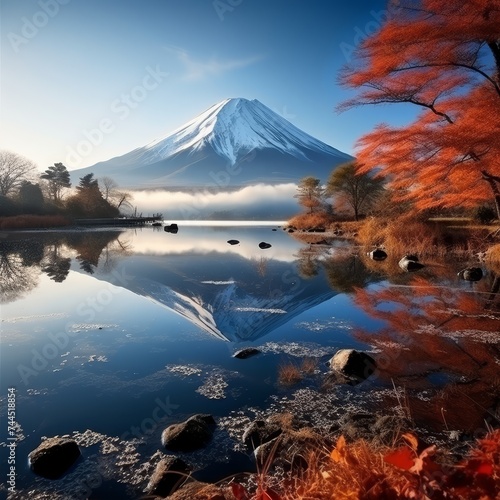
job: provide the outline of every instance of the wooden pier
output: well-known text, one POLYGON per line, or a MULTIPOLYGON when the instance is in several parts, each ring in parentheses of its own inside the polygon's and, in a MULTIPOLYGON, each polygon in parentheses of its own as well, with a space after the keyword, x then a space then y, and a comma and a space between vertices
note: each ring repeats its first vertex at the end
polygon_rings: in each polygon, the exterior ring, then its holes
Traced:
POLYGON ((162 219, 157 217, 129 217, 125 218, 105 218, 83 219, 75 219, 74 223, 79 226, 126 226, 143 225, 148 223, 161 222, 162 219))

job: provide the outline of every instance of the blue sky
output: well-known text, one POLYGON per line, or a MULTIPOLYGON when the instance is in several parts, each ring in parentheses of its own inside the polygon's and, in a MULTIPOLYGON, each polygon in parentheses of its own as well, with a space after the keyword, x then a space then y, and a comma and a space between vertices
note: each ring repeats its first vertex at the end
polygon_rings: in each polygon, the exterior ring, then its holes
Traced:
POLYGON ((1 0, 1 55, 0 148, 14 151, 35 161, 42 171, 55 162, 63 162, 71 171, 127 152, 165 135, 214 104, 228 97, 256 98, 306 132, 347 153, 353 153, 355 140, 382 121, 394 124, 407 123, 415 114, 415 110, 402 107, 364 107, 338 114, 334 107, 350 94, 336 83, 337 73, 361 38, 376 29, 386 12, 386 1, 353 0, 343 3, 321 1, 269 0, 1 0))

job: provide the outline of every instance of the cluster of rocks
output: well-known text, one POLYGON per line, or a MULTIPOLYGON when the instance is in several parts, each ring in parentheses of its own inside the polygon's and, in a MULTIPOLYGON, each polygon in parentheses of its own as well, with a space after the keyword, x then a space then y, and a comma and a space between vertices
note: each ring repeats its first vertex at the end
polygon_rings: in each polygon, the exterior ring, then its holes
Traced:
MULTIPOLYGON (((173 224, 165 225, 164 227, 164 231, 169 233, 176 234, 177 234, 179 229, 177 224, 175 223, 171 223, 173 224)), ((264 241, 259 243, 259 248, 263 249, 267 249, 272 247, 271 243, 265 242, 264 241)), ((235 239, 231 239, 226 242, 231 245, 236 245, 240 243, 240 241, 235 239)), ((276 231, 276 229, 272 229, 272 231, 276 231)))
MULTIPOLYGON (((407 272, 413 272, 424 268, 426 266, 419 262, 418 256, 414 254, 406 254, 399 260, 398 264, 401 269, 407 272)), ((484 275, 483 270, 479 267, 468 267, 458 272, 457 276, 466 281, 470 281, 472 282, 481 280, 484 275)), ((388 256, 385 250, 377 248, 367 253, 369 258, 375 261, 384 261, 388 256)))
MULTIPOLYGON (((290 414, 276 414, 264 420, 259 418, 246 427, 242 437, 243 444, 252 451, 258 464, 262 465, 267 463, 272 459, 274 463, 279 463, 292 468, 300 468, 306 466, 303 462, 304 451, 310 446, 320 446, 323 438, 313 429, 299 425, 290 414)), ((192 467, 178 456, 162 455, 144 491, 149 495, 173 498, 193 498, 195 491, 202 487, 211 489, 215 499, 221 492, 218 486, 188 482, 192 467)), ((29 454, 29 463, 34 473, 49 479, 58 479, 70 469, 81 457, 81 452, 76 441, 68 437, 53 437, 45 440, 29 454)), ((171 424, 162 431, 161 438, 162 445, 166 450, 185 453, 205 447, 209 444, 217 427, 214 417, 209 414, 196 414, 181 422, 171 424)), ((376 369, 376 361, 368 354, 351 349, 340 349, 329 361, 331 372, 338 382, 358 383, 373 374, 376 369)), ((256 348, 245 348, 235 353, 234 358, 245 359, 260 353, 256 348)))

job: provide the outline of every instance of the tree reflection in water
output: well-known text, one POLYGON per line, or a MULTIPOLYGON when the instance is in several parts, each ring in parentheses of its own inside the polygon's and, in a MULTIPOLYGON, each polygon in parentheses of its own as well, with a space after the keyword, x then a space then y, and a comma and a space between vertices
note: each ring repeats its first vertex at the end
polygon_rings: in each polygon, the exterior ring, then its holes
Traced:
POLYGON ((36 238, 30 237, 26 233, 0 242, 0 282, 1 302, 5 303, 14 301, 22 297, 26 293, 37 287, 39 275, 43 272, 53 281, 61 283, 65 280, 69 273, 73 256, 80 264, 80 268, 86 272, 93 274, 98 265, 102 266, 103 270, 108 271, 112 270, 118 256, 130 254, 130 243, 120 240, 121 231, 102 231, 93 232, 37 234, 36 238))
POLYGON ((102 265, 109 271, 113 265, 113 258, 119 254, 123 255, 129 252, 130 245, 119 240, 120 232, 106 231, 99 232, 94 232, 82 233, 77 237, 72 239, 70 246, 78 252, 76 259, 80 264, 80 268, 89 274, 93 274, 100 263, 100 258, 103 257, 102 265))
POLYGON ((8 303, 19 299, 26 293, 34 289, 38 285, 39 268, 39 264, 43 256, 43 245, 41 253, 39 246, 26 241, 23 245, 18 245, 13 242, 8 241, 0 242, 0 303, 8 303))
MULTIPOLYGON (((498 425, 500 393, 499 363, 500 357, 500 318, 499 277, 493 273, 486 279, 467 290, 457 278, 448 282, 448 286, 439 285, 424 277, 414 276, 404 285, 391 285, 381 288, 358 288, 355 292, 355 302, 372 317, 384 320, 386 326, 376 334, 361 329, 355 334, 358 339, 373 345, 379 350, 379 380, 392 387, 404 388, 408 397, 405 402, 406 410, 417 424, 421 423, 437 430, 458 429, 473 433, 485 427, 485 421, 498 425)), ((388 398, 383 404, 391 404, 388 398)))

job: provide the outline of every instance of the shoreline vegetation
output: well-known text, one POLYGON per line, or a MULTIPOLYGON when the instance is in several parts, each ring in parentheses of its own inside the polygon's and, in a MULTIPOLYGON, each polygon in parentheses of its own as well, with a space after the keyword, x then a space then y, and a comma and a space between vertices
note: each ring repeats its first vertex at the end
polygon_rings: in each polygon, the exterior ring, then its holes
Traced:
POLYGON ((370 500, 409 498, 464 500, 497 498, 500 487, 500 430, 492 431, 477 439, 464 458, 456 460, 450 459, 450 453, 433 445, 427 446, 411 432, 400 433, 391 446, 378 445, 362 439, 348 442, 342 434, 333 444, 316 444, 311 430, 303 429, 295 440, 313 443, 302 448, 282 471, 278 485, 270 473, 271 461, 264 462, 255 475, 244 474, 230 477, 215 484, 199 482, 187 476, 184 484, 167 498, 174 500, 202 499, 237 500, 297 500, 301 499, 370 500))
POLYGON ((420 257, 445 257, 451 255, 459 258, 472 259, 494 263, 500 263, 500 227, 495 224, 483 224, 471 217, 431 217, 427 218, 405 214, 398 217, 368 217, 360 221, 338 220, 325 214, 299 214, 288 221, 286 229, 295 238, 307 244, 328 243, 327 239, 340 238, 351 241, 366 253, 376 249, 383 249, 388 253, 388 257, 399 258, 408 253, 416 254, 420 257))
POLYGON ((80 227, 85 226, 89 227, 106 226, 122 226, 127 227, 131 225, 142 225, 153 222, 162 221, 162 216, 161 214, 151 217, 133 217, 99 218, 90 219, 90 218, 75 219, 60 215, 19 215, 8 217, 0 217, 0 230, 16 230, 39 229, 51 229, 65 227, 80 227))

